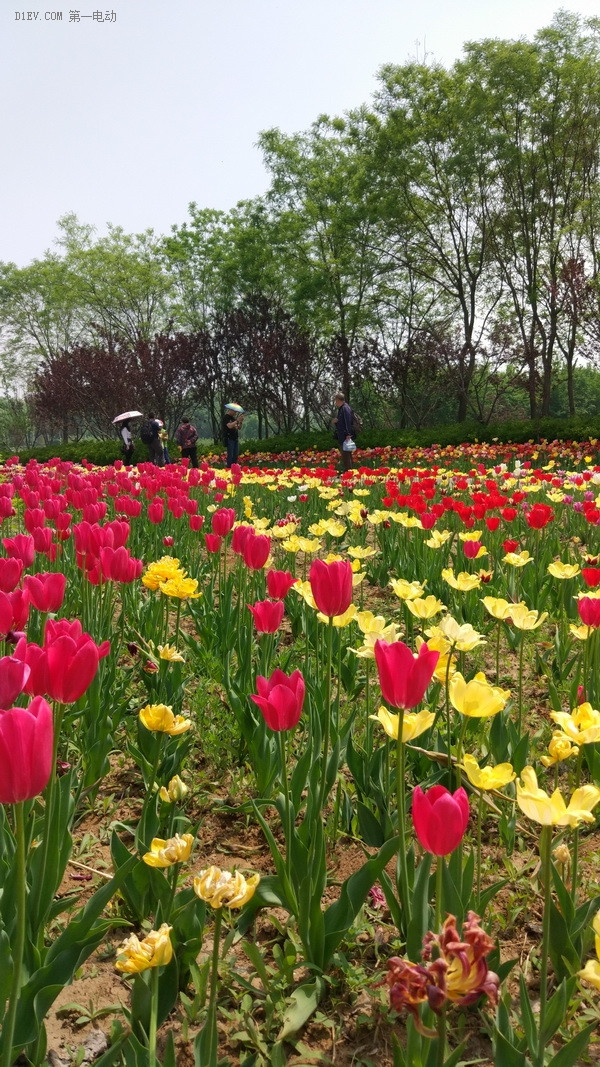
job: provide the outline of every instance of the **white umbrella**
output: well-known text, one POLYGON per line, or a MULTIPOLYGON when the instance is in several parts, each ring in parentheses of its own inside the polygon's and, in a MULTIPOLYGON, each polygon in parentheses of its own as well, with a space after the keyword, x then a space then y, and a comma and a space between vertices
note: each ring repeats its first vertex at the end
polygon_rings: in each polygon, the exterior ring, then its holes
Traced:
POLYGON ((235 403, 229 403, 224 405, 225 409, 234 412, 238 414, 245 414, 244 409, 239 404, 235 403))
POLYGON ((133 410, 122 413, 112 420, 113 424, 132 418, 143 417, 143 413, 136 410, 133 410))

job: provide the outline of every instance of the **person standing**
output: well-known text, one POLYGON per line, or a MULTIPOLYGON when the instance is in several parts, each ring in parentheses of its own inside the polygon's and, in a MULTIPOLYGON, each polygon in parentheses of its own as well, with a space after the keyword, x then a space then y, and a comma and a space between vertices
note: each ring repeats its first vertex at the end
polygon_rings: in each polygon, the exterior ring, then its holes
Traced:
POLYGON ((239 431, 243 425, 244 411, 238 413, 231 405, 225 405, 225 408, 222 422, 223 434, 223 439, 227 449, 227 460, 226 464, 229 469, 233 464, 237 462, 239 454, 239 431))
POLYGON ((142 438, 147 445, 148 451, 149 461, 160 467, 164 467, 165 463, 163 444, 160 435, 162 426, 160 422, 153 413, 148 413, 147 417, 147 421, 143 429, 145 434, 142 438))
POLYGON ((346 401, 344 392, 338 392, 335 396, 334 401, 337 408, 337 416, 333 420, 335 433, 338 441, 342 462, 342 473, 353 468, 353 450, 348 450, 344 448, 344 443, 352 440, 352 410, 346 401))
POLYGON ((129 419, 123 421, 121 428, 121 435, 123 443, 122 448, 124 456, 124 462, 127 467, 133 464, 134 444, 133 437, 131 432, 129 419))
POLYGON ((196 429, 190 422, 189 418, 183 417, 181 423, 175 433, 175 442, 180 447, 182 459, 188 457, 191 467, 198 468, 198 460, 197 447, 198 435, 196 429))

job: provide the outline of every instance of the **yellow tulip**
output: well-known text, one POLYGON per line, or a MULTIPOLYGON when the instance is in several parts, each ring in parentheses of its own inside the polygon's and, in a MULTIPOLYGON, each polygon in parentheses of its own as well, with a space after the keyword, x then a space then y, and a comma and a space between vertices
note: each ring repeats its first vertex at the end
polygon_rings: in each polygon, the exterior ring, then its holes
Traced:
POLYGON ((358 611, 356 615, 356 621, 360 629, 363 634, 376 633, 381 634, 387 626, 384 616, 376 616, 369 610, 364 611, 358 611))
POLYGON ((580 568, 578 564, 566 564, 558 560, 556 560, 547 567, 548 572, 557 579, 566 580, 573 578, 580 573, 580 568))
POLYGON ((166 803, 171 803, 183 800, 189 791, 189 787, 183 782, 179 775, 175 775, 169 782, 167 787, 162 786, 159 791, 159 796, 162 801, 166 803))
POLYGON ((122 973, 129 974, 136 974, 148 969, 166 965, 172 960, 173 952, 170 936, 171 927, 163 923, 159 929, 151 932, 141 941, 132 933, 121 945, 117 952, 116 969, 122 973))
POLYGON ((458 670, 449 681, 449 692, 450 700, 454 708, 465 716, 479 718, 490 717, 503 710, 510 695, 509 691, 490 685, 482 672, 477 673, 468 683, 458 670))
POLYGON ((411 515, 405 512, 389 512, 388 516, 391 520, 404 527, 409 529, 416 528, 423 529, 422 524, 420 520, 417 516, 411 515))
POLYGON ((518 568, 524 567, 528 562, 533 562, 533 558, 526 549, 520 552, 521 553, 509 552, 503 557, 503 561, 513 567, 518 568))
POLYGON ((157 590, 161 582, 177 576, 185 576, 186 572, 179 565, 180 561, 174 557, 164 556, 160 560, 150 563, 145 573, 142 577, 142 583, 148 588, 153 591, 157 590))
MULTIPOLYGON (((349 623, 353 621, 357 612, 357 607, 352 603, 343 614, 331 617, 333 626, 340 628, 345 628, 349 623)), ((325 623, 329 623, 329 617, 318 611, 317 618, 318 620, 325 623)))
POLYGON ((430 595, 425 598, 419 598, 406 600, 406 607, 414 616, 422 620, 426 620, 443 611, 447 610, 445 605, 433 595, 430 595))
POLYGON ((260 876, 256 873, 247 879, 239 872, 232 872, 228 870, 223 870, 215 866, 210 867, 199 872, 199 877, 194 878, 193 887, 195 894, 202 900, 215 909, 225 906, 231 908, 242 908, 252 897, 260 880, 260 876))
MULTIPOLYGON (((486 643, 485 639, 468 623, 460 624, 450 615, 446 615, 440 622, 438 628, 440 632, 449 642, 452 647, 461 652, 468 652, 486 643)), ((433 631, 427 631, 427 633, 433 635, 433 631)))
POLYGON ((346 549, 348 555, 355 559, 363 560, 378 554, 377 550, 373 548, 360 546, 351 546, 346 549))
POLYGON ((583 624, 572 624, 569 625, 569 629, 572 635, 577 639, 581 641, 587 640, 594 631, 593 627, 583 624))
POLYGON ((447 568, 442 570, 441 575, 444 581, 457 591, 466 592, 479 588, 481 584, 481 580, 478 575, 471 574, 467 572, 460 572, 456 577, 452 568, 447 568))
POLYGON ((421 644, 426 643, 428 648, 440 653, 434 672, 434 676, 439 683, 445 684, 447 674, 449 678, 456 672, 456 657, 453 653, 450 657, 450 650, 451 645, 442 634, 430 636, 426 642, 419 636, 415 640, 417 651, 421 648, 421 644), (450 659, 450 664, 448 667, 448 661, 450 659))
POLYGON ((158 653, 161 660, 172 662, 185 662, 183 655, 173 646, 166 644, 157 646, 158 653))
POLYGON ((492 766, 480 767, 473 755, 465 754, 461 764, 471 784, 482 791, 487 791, 501 789, 517 777, 511 764, 507 762, 492 766))
POLYGON ((498 620, 506 620, 510 615, 514 605, 502 598, 487 596, 481 601, 488 612, 492 617, 498 620))
POLYGON ((573 745, 571 741, 565 734, 560 731, 554 731, 548 746, 549 755, 541 757, 541 763, 547 768, 574 756, 578 755, 579 748, 573 745))
POLYGON ((389 584, 397 596, 404 601, 417 599, 422 597, 426 583, 421 584, 419 581, 410 582, 403 579, 392 579, 389 584))
POLYGON ((391 624, 381 631, 371 631, 364 634, 363 645, 357 649, 349 649, 360 658, 365 658, 374 659, 374 647, 377 640, 381 639, 388 643, 392 643, 400 638, 401 634, 398 630, 395 624, 391 624))
POLYGON ((433 530, 429 539, 424 542, 429 547, 435 550, 439 549, 448 541, 451 536, 451 532, 447 530, 441 531, 433 530))
POLYGON ((139 717, 144 726, 150 731, 167 733, 172 736, 179 736, 191 728, 192 722, 180 715, 174 716, 171 707, 160 704, 155 705, 147 705, 139 711, 139 717))
POLYGON ((600 739, 600 712, 592 708, 590 702, 584 702, 570 713, 563 712, 551 712, 550 716, 572 743, 579 746, 594 743, 600 739))
POLYGON ((469 541, 480 541, 482 534, 482 530, 473 530, 465 532, 459 532, 459 539, 464 542, 469 541))
POLYGON ((300 550, 306 554, 313 554, 320 550, 321 544, 320 540, 316 539, 311 540, 311 539, 298 535, 297 540, 300 550))
POLYGON ((522 602, 512 605, 510 616, 510 624, 523 631, 531 631, 541 626, 548 616, 548 612, 542 612, 540 615, 536 610, 530 609, 522 602))
POLYGON ((536 774, 532 767, 525 767, 521 774, 521 782, 517 781, 516 790, 517 803, 526 816, 543 825, 550 825, 577 827, 583 822, 594 823, 593 809, 600 800, 600 789, 591 785, 586 785, 575 790, 567 806, 558 788, 551 796, 538 787, 536 774))
POLYGON ((296 593, 302 597, 307 605, 315 610, 316 610, 316 605, 312 593, 312 589, 309 581, 298 581, 290 588, 296 593))
MULTIPOLYGON (((402 743, 412 741, 426 731, 435 722, 435 714, 427 709, 421 709, 418 713, 405 712, 403 717, 402 734, 402 743)), ((378 709, 378 714, 369 717, 375 721, 379 721, 387 735, 394 740, 398 740, 399 715, 390 712, 383 706, 378 709)))
POLYGON ((181 836, 178 834, 167 840, 155 838, 151 841, 150 850, 142 856, 143 861, 150 867, 161 868, 167 868, 176 863, 184 862, 189 859, 194 839, 193 835, 187 833, 181 836))

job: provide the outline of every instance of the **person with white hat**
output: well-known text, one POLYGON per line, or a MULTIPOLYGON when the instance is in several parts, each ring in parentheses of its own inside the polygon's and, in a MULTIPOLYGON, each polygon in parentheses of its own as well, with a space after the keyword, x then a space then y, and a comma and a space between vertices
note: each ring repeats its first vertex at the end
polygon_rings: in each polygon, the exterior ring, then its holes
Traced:
POLYGON ((222 422, 223 436, 223 441, 227 449, 227 467, 230 468, 233 463, 237 462, 239 454, 239 431, 242 427, 245 411, 237 404, 232 403, 224 405, 224 413, 222 422))

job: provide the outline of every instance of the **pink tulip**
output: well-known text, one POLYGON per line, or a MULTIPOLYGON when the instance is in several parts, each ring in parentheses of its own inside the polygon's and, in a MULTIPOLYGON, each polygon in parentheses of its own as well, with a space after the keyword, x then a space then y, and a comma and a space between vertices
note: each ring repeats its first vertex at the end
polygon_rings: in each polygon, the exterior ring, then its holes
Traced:
POLYGON ((11 705, 16 698, 24 691, 30 674, 30 668, 21 660, 15 656, 0 657, 0 708, 5 708, 11 705))
POLYGON ((253 702, 259 707, 267 725, 271 729, 277 731, 289 730, 296 726, 301 716, 305 692, 305 685, 302 673, 298 670, 294 671, 292 675, 288 676, 281 670, 275 669, 268 680, 262 676, 257 676, 256 683, 258 691, 258 695, 250 695, 253 702))
POLYGON ((264 601, 258 601, 253 605, 246 605, 253 615, 255 628, 258 633, 275 633, 280 627, 284 612, 284 606, 283 601, 274 601, 266 600, 264 601))
POLYGON ((298 580, 290 572, 271 569, 267 572, 266 580, 268 595, 274 599, 284 599, 291 588, 298 580))
POLYGON ((598 598, 585 596, 578 599, 577 604, 579 614, 581 619, 584 624, 590 627, 596 628, 600 627, 600 599, 598 598))
POLYGON ((418 785, 413 791, 412 814, 413 824, 418 840, 426 851, 438 856, 444 856, 454 851, 464 836, 469 818, 469 804, 467 794, 461 786, 453 795, 443 785, 435 785, 425 793, 418 785))
POLYGON ((205 535, 205 546, 208 553, 218 553, 220 550, 222 542, 222 538, 219 534, 213 533, 205 535))
POLYGON ((34 556, 34 541, 32 536, 20 534, 12 538, 4 538, 2 542, 9 557, 22 560, 24 568, 30 567, 33 562, 34 556))
MULTIPOLYGON (((21 559, 0 557, 0 591, 7 593, 12 592, 17 586, 20 580, 23 569, 23 563, 21 559)), ((0 498, 4 500, 9 498, 0 498)))
POLYGON ((61 573, 48 572, 28 575, 24 578, 23 585, 28 594, 32 605, 41 612, 57 612, 62 605, 64 598, 66 583, 66 576, 61 573))
POLYGON ((235 521, 235 513, 234 509, 222 508, 213 513, 211 520, 212 532, 222 537, 227 535, 231 530, 235 521))
POLYGON ((388 643, 380 639, 375 642, 374 650, 380 685, 384 699, 393 707, 408 709, 414 707, 420 703, 431 680, 439 657, 439 652, 430 650, 426 644, 421 645, 418 656, 414 655, 409 647, 400 641, 388 643))
POLYGON ((0 710, 0 804, 14 804, 37 796, 44 790, 49 780, 52 769, 53 743, 53 723, 52 710, 44 699, 38 696, 33 699, 27 708, 14 707, 7 710, 0 710))
POLYGON ((247 537, 244 543, 242 551, 243 558, 246 566, 253 570, 258 570, 263 568, 269 557, 271 546, 270 538, 265 535, 254 535, 256 536, 247 537))
POLYGON ((329 563, 316 559, 312 564, 309 573, 309 580, 313 596, 318 610, 329 617, 343 615, 352 602, 352 571, 351 564, 347 561, 336 561, 329 563))

